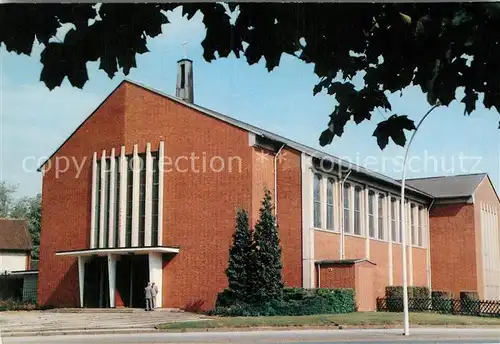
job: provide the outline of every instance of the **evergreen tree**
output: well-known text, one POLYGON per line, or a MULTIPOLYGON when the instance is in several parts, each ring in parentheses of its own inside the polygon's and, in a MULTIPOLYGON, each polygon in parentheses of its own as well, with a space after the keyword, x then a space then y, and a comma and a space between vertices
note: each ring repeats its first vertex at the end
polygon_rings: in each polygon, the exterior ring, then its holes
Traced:
POLYGON ((277 228, 275 218, 272 212, 271 195, 270 191, 266 187, 264 197, 261 204, 259 220, 255 226, 253 247, 252 254, 251 283, 252 301, 258 303, 281 298, 283 287, 281 272, 282 267, 281 260, 281 250, 279 237, 277 228))
POLYGON ((236 229, 233 235, 233 243, 229 253, 229 260, 228 267, 226 270, 226 274, 228 278, 229 289, 236 300, 241 301, 247 300, 248 288, 248 270, 251 257, 252 241, 251 232, 249 226, 249 221, 247 212, 244 210, 237 210, 236 229))

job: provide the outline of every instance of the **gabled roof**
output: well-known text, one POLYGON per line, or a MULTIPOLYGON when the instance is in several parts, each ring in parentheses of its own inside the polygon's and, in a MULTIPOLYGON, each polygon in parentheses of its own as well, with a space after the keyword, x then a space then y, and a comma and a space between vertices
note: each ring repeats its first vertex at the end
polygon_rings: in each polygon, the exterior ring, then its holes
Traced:
POLYGON ((0 250, 15 250, 26 251, 32 249, 32 244, 30 235, 28 229, 28 224, 26 220, 0 219, 0 250))
POLYGON ((429 194, 430 194, 436 198, 454 198, 471 197, 481 182, 488 175, 485 173, 478 173, 476 174, 469 174, 450 176, 443 176, 423 178, 407 179, 406 183, 429 194))
MULTIPOLYGON (((401 187, 399 181, 382 174, 344 160, 332 155, 302 144, 274 133, 268 131, 228 116, 200 106, 187 102, 158 90, 131 80, 125 79, 114 89, 98 107, 98 108, 124 83, 128 83, 149 91, 168 99, 200 112, 211 117, 215 118, 252 133, 268 139, 282 143, 291 148, 317 158, 327 160, 336 164, 346 169, 352 169, 358 173, 381 181, 396 187, 401 187)), ((47 161, 51 159, 57 152, 86 121, 95 113, 96 109, 56 150, 38 169, 39 172, 47 161)), ((415 188, 409 185, 407 189, 427 198, 432 199, 431 194, 415 188)))

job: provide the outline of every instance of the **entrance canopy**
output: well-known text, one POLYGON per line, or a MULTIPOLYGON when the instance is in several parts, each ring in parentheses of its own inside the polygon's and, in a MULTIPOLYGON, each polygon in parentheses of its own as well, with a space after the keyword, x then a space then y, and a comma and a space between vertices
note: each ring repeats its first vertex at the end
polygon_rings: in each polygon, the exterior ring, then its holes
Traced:
MULTIPOLYGON (((109 307, 116 307, 117 291, 117 263, 122 266, 127 265, 125 270, 130 269, 125 274, 121 276, 120 281, 126 274, 130 282, 128 293, 129 297, 129 304, 133 305, 134 283, 134 278, 137 282, 141 271, 148 271, 144 283, 147 283, 148 279, 154 281, 158 288, 158 292, 156 296, 157 303, 155 307, 161 307, 162 303, 162 293, 163 281, 162 274, 164 254, 174 255, 179 252, 179 247, 154 246, 156 247, 130 247, 108 248, 99 248, 79 250, 57 251, 56 256, 70 256, 78 258, 78 271, 80 298, 80 306, 84 307, 84 290, 86 270, 85 266, 93 261, 104 259, 100 274, 97 279, 97 283, 100 287, 100 291, 97 293, 99 298, 99 305, 102 306, 104 298, 109 300, 109 307), (148 258, 145 261, 147 265, 139 269, 133 269, 133 263, 125 264, 129 257, 134 258, 144 257, 148 258), (103 297, 105 289, 106 279, 108 286, 109 296, 103 297)), ((88 274, 92 274, 98 270, 89 266, 88 274)), ((136 294, 141 291, 144 286, 142 285, 134 292, 136 294)))
POLYGON ((130 254, 138 254, 161 253, 174 253, 174 254, 179 252, 179 248, 177 247, 155 246, 157 247, 134 247, 106 248, 100 248, 92 249, 76 250, 60 251, 56 252, 56 256, 72 256, 81 257, 97 255, 105 256, 111 254, 121 255, 130 254))

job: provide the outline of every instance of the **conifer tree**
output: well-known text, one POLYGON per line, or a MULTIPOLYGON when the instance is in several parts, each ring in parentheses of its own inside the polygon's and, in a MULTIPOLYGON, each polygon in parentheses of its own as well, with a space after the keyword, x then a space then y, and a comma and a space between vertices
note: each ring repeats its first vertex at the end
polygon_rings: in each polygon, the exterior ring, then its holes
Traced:
POLYGON ((248 215, 245 210, 238 210, 237 215, 235 232, 233 235, 233 243, 229 253, 229 260, 228 267, 226 270, 226 274, 228 278, 229 289, 237 301, 246 301, 249 287, 248 283, 249 269, 249 263, 251 259, 252 239, 249 223, 248 215))
POLYGON ((264 197, 261 206, 259 219, 255 226, 254 235, 254 240, 252 254, 252 262, 251 277, 250 281, 251 285, 252 301, 259 303, 281 298, 283 287, 281 272, 282 267, 281 260, 281 250, 279 237, 277 228, 275 218, 272 212, 273 208, 271 201, 271 192, 266 188, 264 197))

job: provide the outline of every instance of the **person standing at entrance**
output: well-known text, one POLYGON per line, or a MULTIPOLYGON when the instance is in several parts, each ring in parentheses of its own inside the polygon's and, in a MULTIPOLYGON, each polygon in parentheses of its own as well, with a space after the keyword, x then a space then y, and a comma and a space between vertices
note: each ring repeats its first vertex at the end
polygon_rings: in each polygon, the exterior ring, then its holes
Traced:
POLYGON ((156 306, 156 297, 158 293, 158 288, 153 281, 152 286, 152 309, 154 310, 156 306))
POLYGON ((145 294, 145 298, 146 306, 145 310, 147 311, 151 311, 152 309, 152 294, 153 290, 150 282, 148 282, 148 283, 144 290, 145 294))

